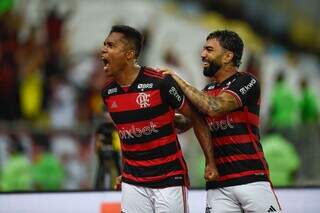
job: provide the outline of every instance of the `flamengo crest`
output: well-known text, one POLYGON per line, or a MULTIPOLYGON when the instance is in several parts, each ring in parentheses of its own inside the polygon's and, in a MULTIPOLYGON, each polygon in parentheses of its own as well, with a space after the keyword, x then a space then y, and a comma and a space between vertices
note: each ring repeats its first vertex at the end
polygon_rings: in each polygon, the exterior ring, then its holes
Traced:
POLYGON ((150 94, 143 93, 139 93, 139 94, 136 99, 137 104, 139 104, 140 108, 145 108, 150 106, 149 100, 150 94))

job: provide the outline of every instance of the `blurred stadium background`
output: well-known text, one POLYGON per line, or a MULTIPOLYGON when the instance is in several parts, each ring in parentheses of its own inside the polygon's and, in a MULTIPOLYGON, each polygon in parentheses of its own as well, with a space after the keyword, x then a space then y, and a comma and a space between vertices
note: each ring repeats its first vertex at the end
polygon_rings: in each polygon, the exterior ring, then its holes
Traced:
MULTIPOLYGON (((93 190, 97 166, 96 155, 94 151, 94 131, 107 117, 100 98, 100 89, 104 82, 104 76, 99 55, 100 48, 112 24, 124 24, 133 26, 142 31, 146 38, 144 50, 140 59, 141 64, 158 67, 163 66, 171 67, 200 90, 206 84, 202 73, 199 54, 206 36, 211 31, 227 28, 238 32, 245 42, 245 51, 240 69, 254 74, 260 79, 262 87, 261 120, 261 137, 266 156, 270 165, 271 177, 276 187, 320 187, 320 121, 319 117, 320 105, 320 14, 320 4, 318 0, 200 0, 196 1, 186 0, 23 0, 0 0, 0 192, 37 191, 93 190)), ((180 141, 189 167, 192 188, 200 188, 204 186, 203 175, 203 160, 199 146, 194 137, 190 131, 180 136, 180 141)))

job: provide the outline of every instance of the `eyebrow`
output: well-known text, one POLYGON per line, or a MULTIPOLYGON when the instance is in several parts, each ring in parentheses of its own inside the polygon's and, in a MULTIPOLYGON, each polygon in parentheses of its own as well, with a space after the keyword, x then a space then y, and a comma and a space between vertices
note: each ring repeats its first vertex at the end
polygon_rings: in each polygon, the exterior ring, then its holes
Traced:
POLYGON ((103 45, 107 45, 114 44, 116 42, 109 41, 105 41, 104 40, 103 45))
POLYGON ((214 50, 214 47, 208 45, 204 45, 203 48, 206 49, 210 50, 214 50))

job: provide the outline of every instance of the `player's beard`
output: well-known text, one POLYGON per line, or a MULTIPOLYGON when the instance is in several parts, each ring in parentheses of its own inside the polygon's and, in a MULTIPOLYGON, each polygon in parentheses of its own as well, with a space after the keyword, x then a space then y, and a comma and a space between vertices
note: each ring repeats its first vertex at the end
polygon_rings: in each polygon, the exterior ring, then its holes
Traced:
POLYGON ((203 69, 203 75, 207 77, 213 77, 216 73, 221 67, 221 65, 214 61, 212 61, 209 66, 203 69))

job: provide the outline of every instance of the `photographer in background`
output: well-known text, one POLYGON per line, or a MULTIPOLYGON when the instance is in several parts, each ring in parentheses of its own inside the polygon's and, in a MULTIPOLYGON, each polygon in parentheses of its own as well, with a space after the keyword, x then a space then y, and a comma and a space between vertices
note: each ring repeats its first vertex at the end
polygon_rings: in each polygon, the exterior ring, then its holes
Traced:
POLYGON ((119 139, 116 132, 113 123, 101 123, 98 127, 95 133, 95 150, 97 155, 98 163, 98 168, 96 177, 95 182, 95 189, 98 190, 107 189, 111 189, 113 184, 112 183, 112 179, 113 181, 117 175, 118 177, 121 173, 120 164, 120 159, 119 146, 117 149, 117 142, 119 145, 119 139))

